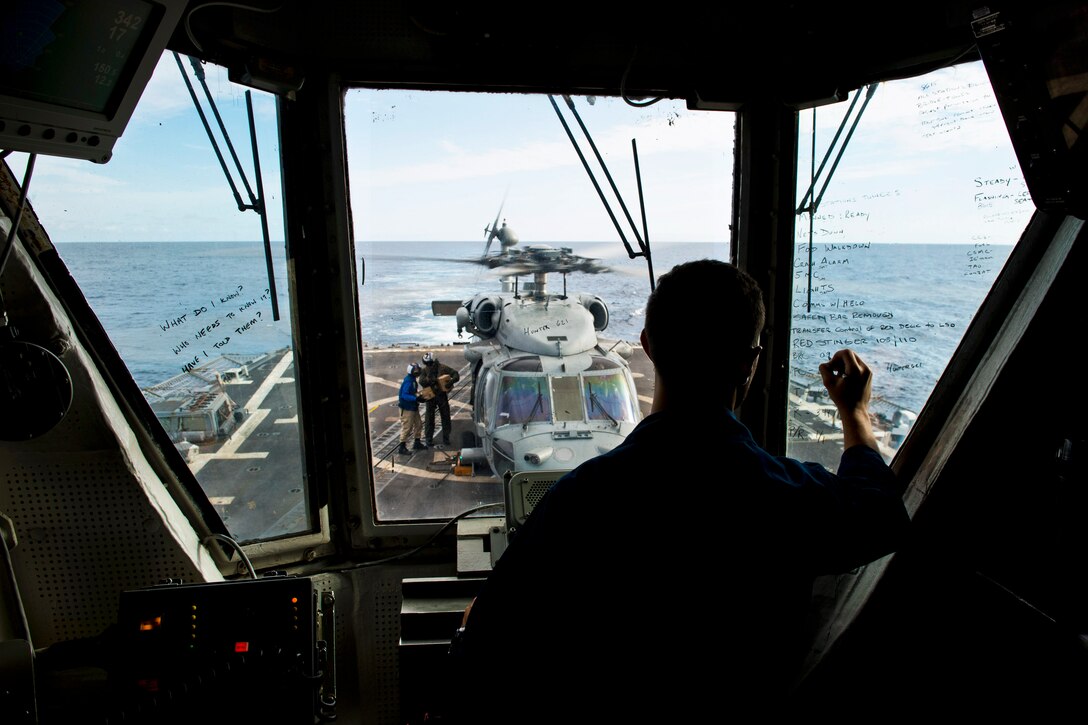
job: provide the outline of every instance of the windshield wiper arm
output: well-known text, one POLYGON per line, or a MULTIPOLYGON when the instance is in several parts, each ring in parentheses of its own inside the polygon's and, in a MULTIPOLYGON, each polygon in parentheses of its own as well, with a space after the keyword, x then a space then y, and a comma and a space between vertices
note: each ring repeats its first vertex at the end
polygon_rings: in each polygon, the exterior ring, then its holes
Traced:
POLYGON ((588 389, 591 402, 595 406, 609 419, 614 427, 618 427, 619 423, 604 407, 596 393, 594 392, 591 384, 587 384, 588 389))
POLYGON ((539 409, 543 413, 543 395, 540 384, 538 381, 538 393, 536 401, 527 418, 523 425, 523 430, 527 430, 528 423, 533 421, 537 410, 539 409))

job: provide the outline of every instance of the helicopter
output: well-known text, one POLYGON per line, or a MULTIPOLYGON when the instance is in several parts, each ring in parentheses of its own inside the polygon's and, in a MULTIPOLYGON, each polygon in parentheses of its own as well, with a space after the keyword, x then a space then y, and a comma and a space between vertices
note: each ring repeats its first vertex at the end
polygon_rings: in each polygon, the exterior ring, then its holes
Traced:
POLYGON ((498 227, 502 206, 493 223, 485 227, 485 252, 473 262, 501 272, 501 289, 497 292, 483 292, 463 301, 433 301, 434 315, 456 316, 458 336, 473 335, 463 352, 472 369, 472 424, 463 435, 460 457, 463 462, 486 462, 498 478, 521 471, 568 470, 619 445, 640 420, 641 414, 630 364, 633 348, 623 341, 606 342, 599 336, 609 325, 609 307, 600 297, 589 293, 568 294, 566 276, 573 272, 593 274, 608 272, 609 268, 593 258, 576 255, 570 248, 536 244, 518 247, 518 235, 504 222, 498 227), (563 275, 562 293, 548 290, 548 277, 556 274, 563 275), (493 242, 499 241, 499 250, 491 254, 493 242), (521 281, 521 277, 531 275, 532 281, 521 281))

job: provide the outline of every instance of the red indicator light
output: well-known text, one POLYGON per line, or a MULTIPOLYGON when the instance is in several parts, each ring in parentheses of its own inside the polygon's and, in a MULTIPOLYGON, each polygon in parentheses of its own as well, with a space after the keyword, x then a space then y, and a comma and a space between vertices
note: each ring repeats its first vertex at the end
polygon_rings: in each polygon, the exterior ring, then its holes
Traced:
POLYGON ((234 651, 237 653, 245 653, 249 651, 249 642, 236 642, 234 646, 234 651))
POLYGON ((297 604, 298 600, 298 598, 296 597, 292 597, 291 599, 291 603, 293 604, 297 604))

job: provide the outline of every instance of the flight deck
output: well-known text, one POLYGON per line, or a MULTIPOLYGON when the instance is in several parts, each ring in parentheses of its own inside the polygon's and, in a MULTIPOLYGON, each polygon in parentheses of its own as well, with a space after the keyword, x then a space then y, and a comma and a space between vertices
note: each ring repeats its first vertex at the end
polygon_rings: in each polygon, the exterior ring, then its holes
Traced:
MULTIPOLYGON (((375 499, 379 519, 387 522, 452 518, 475 506, 503 501, 501 482, 484 462, 461 463, 459 454, 464 434, 472 429, 471 371, 461 346, 404 345, 364 349, 365 381, 375 499), (426 351, 436 355, 440 361, 459 371, 461 378, 450 394, 451 426, 449 445, 442 445, 441 417, 436 415, 435 446, 405 456, 397 454, 401 426, 397 395, 409 363, 418 362, 426 351)), ((233 536, 241 541, 273 538, 303 531, 309 527, 308 502, 304 489, 293 353, 287 349, 233 361, 228 373, 215 376, 219 388, 231 399, 229 431, 207 440, 185 440, 176 444, 233 536)), ((790 401, 803 415, 795 416, 804 429, 790 432, 794 444, 842 436, 822 405, 796 396, 790 401)), ((652 402, 653 366, 641 347, 634 344, 630 362, 642 417, 648 416, 652 402)))

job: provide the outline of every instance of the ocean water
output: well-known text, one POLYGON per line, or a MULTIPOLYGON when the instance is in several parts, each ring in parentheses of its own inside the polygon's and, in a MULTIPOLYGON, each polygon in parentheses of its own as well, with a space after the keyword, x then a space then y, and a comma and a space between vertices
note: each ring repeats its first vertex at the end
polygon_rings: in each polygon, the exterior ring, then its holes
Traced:
POLYGON ((817 244, 813 246, 811 260, 805 248, 795 271, 791 340, 791 366, 794 379, 815 374, 816 366, 839 348, 855 348, 874 372, 873 394, 897 407, 919 412, 1013 248, 1009 245, 965 244, 817 244))
POLYGON ((276 287, 280 320, 274 320, 263 246, 260 242, 146 242, 84 242, 56 244, 57 250, 140 387, 151 386, 183 372, 190 363, 200 364, 222 354, 255 355, 291 346, 290 319, 283 243, 273 244, 276 287))
MULTIPOLYGON (((809 264, 808 246, 799 244, 792 319, 791 366, 797 379, 816 373, 816 366, 840 347, 854 347, 875 371, 874 394, 910 410, 919 411, 1012 247, 1000 245, 956 244, 816 244, 809 264)), ((140 386, 151 386, 219 355, 255 355, 291 345, 290 307, 282 242, 273 244, 275 288, 280 320, 274 320, 263 246, 260 242, 83 243, 58 244, 57 249, 140 386)), ((454 318, 433 316, 432 300, 464 300, 479 292, 500 291, 499 274, 469 261, 484 250, 479 242, 365 242, 357 245, 362 339, 368 347, 413 344, 453 344, 458 342, 454 318)), ((609 305, 610 323, 603 336, 636 342, 641 331, 649 280, 645 259, 629 259, 621 244, 617 243, 563 243, 576 253, 601 259, 612 271, 600 274, 571 273, 566 280, 568 292, 588 292, 599 296, 609 305)), ((656 243, 652 249, 656 276, 686 259, 727 258, 727 246, 696 243, 656 243)), ((548 284, 552 292, 563 291, 563 277, 551 274, 548 284)))

